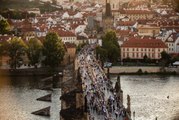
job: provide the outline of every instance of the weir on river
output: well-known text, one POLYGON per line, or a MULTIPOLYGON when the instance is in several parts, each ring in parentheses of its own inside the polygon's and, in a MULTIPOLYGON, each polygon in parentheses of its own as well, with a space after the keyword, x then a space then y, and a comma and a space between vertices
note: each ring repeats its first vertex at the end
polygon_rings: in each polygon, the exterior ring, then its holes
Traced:
POLYGON ((123 105, 123 91, 121 90, 120 81, 120 77, 118 77, 118 81, 117 81, 115 86, 113 86, 112 82, 107 77, 102 68, 101 68, 98 60, 96 60, 94 52, 95 45, 87 45, 81 50, 77 56, 77 61, 76 67, 79 71, 81 76, 82 82, 83 93, 85 100, 85 109, 88 114, 87 115, 87 119, 90 120, 130 120, 131 113, 130 108, 130 97, 128 94, 127 99, 128 103, 127 104, 127 110, 123 105))

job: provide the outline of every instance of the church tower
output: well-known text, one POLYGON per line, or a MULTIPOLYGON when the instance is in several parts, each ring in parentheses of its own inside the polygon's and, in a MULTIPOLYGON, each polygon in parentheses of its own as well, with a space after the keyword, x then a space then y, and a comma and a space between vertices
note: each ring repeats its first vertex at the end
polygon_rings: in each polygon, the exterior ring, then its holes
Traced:
POLYGON ((113 18, 111 10, 110 0, 106 0, 105 14, 104 12, 103 17, 103 31, 105 31, 109 29, 112 29, 113 27, 113 18))
POLYGON ((111 11, 111 6, 109 0, 106 0, 106 4, 105 15, 107 17, 111 17, 112 16, 111 11))

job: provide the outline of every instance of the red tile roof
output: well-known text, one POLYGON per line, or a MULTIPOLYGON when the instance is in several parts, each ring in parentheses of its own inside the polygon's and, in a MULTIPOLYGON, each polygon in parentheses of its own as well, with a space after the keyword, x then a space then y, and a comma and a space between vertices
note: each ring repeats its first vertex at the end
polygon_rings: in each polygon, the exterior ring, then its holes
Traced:
POLYGON ((117 24, 120 26, 132 26, 137 22, 133 21, 119 21, 117 24))
POLYGON ((123 10, 119 12, 121 12, 121 14, 153 14, 153 12, 148 10, 123 10))
POLYGON ((75 34, 71 32, 66 30, 65 32, 65 30, 57 29, 52 29, 48 31, 55 32, 61 37, 75 37, 76 35, 75 34))
POLYGON ((85 18, 89 16, 96 16, 96 13, 90 12, 85 12, 83 15, 84 19, 85 18))
POLYGON ((137 34, 137 32, 133 32, 129 30, 118 30, 116 31, 117 35, 122 36, 132 36, 136 34, 137 34))
POLYGON ((132 38, 130 39, 129 40, 124 42, 121 47, 127 47, 142 48, 168 48, 167 45, 166 46, 164 42, 161 41, 163 40, 157 39, 146 39, 136 38, 132 38))
POLYGON ((172 33, 166 40, 165 42, 171 42, 172 43, 176 41, 179 36, 179 34, 177 33, 172 33), (172 42, 170 39, 168 38, 172 38, 172 42))
POLYGON ((76 45, 73 43, 65 42, 65 47, 68 48, 76 48, 76 45))

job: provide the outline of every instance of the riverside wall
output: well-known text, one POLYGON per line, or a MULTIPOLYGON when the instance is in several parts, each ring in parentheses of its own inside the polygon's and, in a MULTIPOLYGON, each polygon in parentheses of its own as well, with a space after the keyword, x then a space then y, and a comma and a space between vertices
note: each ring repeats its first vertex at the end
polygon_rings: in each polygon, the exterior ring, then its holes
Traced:
MULTIPOLYGON (((133 73, 137 73, 139 70, 140 68, 145 74, 145 72, 150 73, 157 73, 165 71, 166 72, 177 72, 175 73, 179 74, 179 67, 171 68, 167 67, 163 68, 158 66, 114 66, 110 68, 109 71, 111 74, 120 74, 124 73, 128 74, 133 73)), ((107 73, 107 68, 105 68, 105 72, 107 73)))
MULTIPOLYGON (((48 68, 28 68, 24 69, 0 69, 0 75, 7 76, 48 76, 52 75, 52 70, 48 68)), ((54 70, 58 72, 62 72, 64 67, 59 67, 55 69, 54 70)))

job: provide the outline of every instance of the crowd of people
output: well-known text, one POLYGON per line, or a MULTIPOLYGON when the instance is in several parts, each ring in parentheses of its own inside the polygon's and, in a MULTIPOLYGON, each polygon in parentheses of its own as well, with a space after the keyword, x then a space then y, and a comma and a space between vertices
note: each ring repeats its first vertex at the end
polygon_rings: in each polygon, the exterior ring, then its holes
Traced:
POLYGON ((84 94, 86 98, 87 102, 87 109, 89 116, 89 120, 129 120, 127 116, 126 110, 120 101, 119 96, 118 97, 115 88, 114 90, 113 84, 107 77, 102 69, 99 64, 99 62, 100 61, 96 60, 94 50, 95 46, 93 45, 87 45, 80 51, 77 57, 78 63, 79 68, 81 76, 83 83, 83 88, 84 94))

